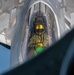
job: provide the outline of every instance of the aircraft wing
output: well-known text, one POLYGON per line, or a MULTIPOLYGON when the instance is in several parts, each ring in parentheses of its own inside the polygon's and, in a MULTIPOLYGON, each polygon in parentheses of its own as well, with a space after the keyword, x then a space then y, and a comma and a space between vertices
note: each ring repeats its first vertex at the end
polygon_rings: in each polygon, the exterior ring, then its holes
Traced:
POLYGON ((11 44, 11 40, 14 34, 14 32, 16 21, 16 9, 17 8, 13 9, 12 8, 11 13, 8 13, 0 9, 0 42, 1 42, 10 46, 11 44))
MULTIPOLYGON (((7 13, 5 13, 0 10, 0 45, 4 46, 5 47, 10 50, 11 40, 7 38, 6 31, 7 29, 6 28, 8 27, 9 23, 9 14, 7 13)), ((10 32, 10 31, 9 30, 9 32, 10 32)))

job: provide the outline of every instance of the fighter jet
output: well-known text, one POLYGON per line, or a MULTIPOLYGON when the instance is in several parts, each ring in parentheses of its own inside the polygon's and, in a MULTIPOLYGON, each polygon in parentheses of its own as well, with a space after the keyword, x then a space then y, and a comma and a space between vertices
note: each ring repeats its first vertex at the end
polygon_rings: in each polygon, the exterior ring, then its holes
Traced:
MULTIPOLYGON (((68 69, 67 68, 69 65, 71 59, 72 61, 72 55, 70 58, 70 54, 73 55, 73 50, 74 46, 73 45, 74 41, 72 42, 71 42, 74 38, 73 34, 74 30, 68 34, 67 33, 66 37, 60 40, 61 36, 62 38, 64 33, 66 32, 67 28, 69 29, 70 28, 65 25, 64 20, 63 9, 60 8, 63 7, 59 4, 58 0, 27 0, 23 2, 25 3, 20 4, 18 8, 16 23, 15 27, 14 25, 13 28, 14 34, 11 41, 11 45, 4 44, 3 42, 0 42, 0 46, 1 45, 11 50, 10 65, 11 68, 13 68, 17 66, 23 64, 21 63, 28 62, 25 65, 25 69, 22 70, 20 67, 13 70, 7 73, 7 74, 10 73, 12 74, 12 71, 15 75, 15 70, 17 69, 19 75, 21 73, 23 75, 23 74, 27 74, 27 75, 31 74, 32 75, 38 74, 39 75, 44 74, 44 75, 48 74, 53 75, 59 75, 59 71, 60 73, 60 75, 65 75, 68 69), (66 54, 68 47, 70 52, 70 48, 71 49, 71 54, 69 51, 67 54, 66 54), (68 57, 66 56, 65 55, 69 55, 68 57), (70 37, 71 39, 68 38, 70 37), (63 42, 66 41, 65 43, 63 42), (63 57, 65 56, 65 58, 63 57), (60 69, 61 67, 61 71, 60 69), (58 41, 59 40, 61 41, 58 41), (69 46, 70 44, 70 47, 69 46), (24 72, 25 70, 25 73, 24 72)), ((15 23, 15 19, 14 22, 10 22, 10 24, 15 23)), ((10 11, 5 10, 8 12, 10 11)))
POLYGON ((18 15, 16 20, 16 24, 13 37, 11 42, 11 46, 8 45, 1 42, 0 44, 7 48, 11 50, 11 58, 10 56, 11 60, 10 58, 11 62, 10 61, 11 65, 11 69, 12 68, 25 62, 29 59, 30 59, 40 54, 45 51, 48 47, 52 47, 50 46, 56 43, 56 41, 57 41, 62 37, 66 30, 66 27, 64 23, 64 18, 62 17, 64 17, 61 9, 60 9, 61 7, 58 2, 57 0, 45 0, 47 1, 43 0, 27 0, 29 1, 24 1, 24 2, 21 7, 21 4, 18 9, 18 13, 17 13, 18 15))
POLYGON ((1 42, 0 44, 7 48, 11 50, 11 65, 14 64, 12 65, 16 64, 17 65, 19 61, 19 65, 20 64, 25 61, 44 51, 47 48, 57 41, 60 37, 60 31, 58 23, 59 23, 57 15, 53 7, 55 7, 50 4, 50 2, 48 5, 47 1, 39 0, 32 2, 28 1, 24 2, 24 3, 21 7, 20 9, 19 7, 19 11, 17 19, 16 18, 17 23, 14 29, 15 29, 14 31, 14 35, 12 39, 11 44, 10 46, 1 42), (27 5, 28 3, 28 7, 27 5), (15 55, 15 59, 14 57, 15 55))

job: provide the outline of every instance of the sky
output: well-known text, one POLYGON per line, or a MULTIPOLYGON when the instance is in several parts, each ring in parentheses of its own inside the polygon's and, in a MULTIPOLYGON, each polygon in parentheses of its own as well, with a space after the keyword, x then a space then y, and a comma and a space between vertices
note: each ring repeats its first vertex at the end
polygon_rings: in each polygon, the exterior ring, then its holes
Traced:
POLYGON ((2 73, 8 70, 9 70, 10 64, 10 50, 7 49, 0 45, 0 73, 2 73))

